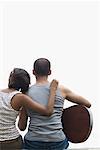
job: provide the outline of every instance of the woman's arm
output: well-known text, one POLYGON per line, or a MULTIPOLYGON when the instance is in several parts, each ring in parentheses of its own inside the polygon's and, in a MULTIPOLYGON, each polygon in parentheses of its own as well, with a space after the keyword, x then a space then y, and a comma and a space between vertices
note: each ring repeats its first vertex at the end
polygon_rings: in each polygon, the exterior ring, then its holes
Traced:
POLYGON ((42 114, 43 115, 50 116, 52 114, 54 106, 56 92, 58 84, 58 81, 54 80, 51 82, 50 89, 50 93, 48 102, 47 106, 42 105, 34 101, 28 96, 24 94, 16 94, 13 98, 11 102, 12 107, 16 110, 18 110, 22 107, 26 108, 24 109, 30 108, 28 109, 33 109, 34 111, 38 111, 37 112, 42 114))

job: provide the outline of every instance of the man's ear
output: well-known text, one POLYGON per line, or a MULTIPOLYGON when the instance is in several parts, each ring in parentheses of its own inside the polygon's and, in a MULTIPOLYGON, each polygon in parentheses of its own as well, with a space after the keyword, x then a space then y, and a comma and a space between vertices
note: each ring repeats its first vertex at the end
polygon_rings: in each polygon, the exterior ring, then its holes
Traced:
POLYGON ((51 75, 51 70, 49 70, 48 75, 51 75))

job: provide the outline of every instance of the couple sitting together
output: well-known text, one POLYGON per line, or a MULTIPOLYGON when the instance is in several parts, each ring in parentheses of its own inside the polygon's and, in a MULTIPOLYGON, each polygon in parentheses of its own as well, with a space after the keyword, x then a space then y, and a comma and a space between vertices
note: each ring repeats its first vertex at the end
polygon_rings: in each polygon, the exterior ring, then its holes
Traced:
POLYGON ((58 85, 58 81, 54 79, 50 82, 48 81, 48 77, 51 73, 51 65, 49 60, 45 58, 39 58, 34 62, 33 69, 33 74, 34 74, 36 78, 36 82, 35 84, 30 86, 30 77, 29 73, 25 70, 20 68, 14 68, 12 72, 10 74, 8 84, 8 88, 0 90, 0 150, 7 150, 5 149, 12 150, 20 149, 43 150, 63 150, 67 149, 69 144, 68 139, 63 132, 61 118, 64 104, 64 100, 67 100, 77 104, 80 104, 88 107, 92 106, 88 100, 81 96, 76 94, 69 89, 61 85, 58 85), (18 125, 19 129, 23 131, 26 130, 28 117, 30 118, 28 129, 27 133, 26 134, 22 140, 22 138, 18 131, 16 127, 16 119, 19 115, 18 125))

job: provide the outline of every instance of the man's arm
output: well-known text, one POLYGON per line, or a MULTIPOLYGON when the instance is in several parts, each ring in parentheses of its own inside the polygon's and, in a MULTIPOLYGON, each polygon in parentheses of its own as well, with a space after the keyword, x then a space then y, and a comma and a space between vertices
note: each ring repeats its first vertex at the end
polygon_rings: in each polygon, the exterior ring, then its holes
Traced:
POLYGON ((63 97, 67 100, 74 103, 83 105, 87 107, 91 107, 91 103, 85 98, 77 94, 76 94, 69 89, 64 87, 65 86, 60 86, 60 89, 63 97))
POLYGON ((21 131, 24 131, 26 129, 27 125, 28 118, 27 113, 25 109, 26 108, 22 108, 20 111, 19 115, 18 126, 21 131))

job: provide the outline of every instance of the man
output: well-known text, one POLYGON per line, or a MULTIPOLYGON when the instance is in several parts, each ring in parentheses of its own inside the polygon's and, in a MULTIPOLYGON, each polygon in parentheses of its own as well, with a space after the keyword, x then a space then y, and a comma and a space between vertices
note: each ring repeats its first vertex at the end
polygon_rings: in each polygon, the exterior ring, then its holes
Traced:
MULTIPOLYGON (((27 113, 30 118, 30 120, 27 134, 26 134, 24 139, 25 143, 25 149, 40 150, 63 150, 68 147, 69 143, 68 144, 68 139, 66 138, 64 133, 62 130, 62 126, 61 119, 64 102, 65 99, 74 103, 81 104, 87 107, 89 107, 91 106, 90 102, 81 96, 78 95, 74 93, 70 90, 69 89, 62 86, 59 86, 56 93, 56 99, 54 107, 54 111, 52 115, 49 117, 40 115, 40 114, 34 111, 34 112, 30 109, 27 110, 27 113)), ((33 69, 33 74, 35 75, 36 79, 36 83, 30 87, 27 94, 33 99, 42 104, 47 105, 47 101, 46 100, 48 99, 50 82, 48 81, 48 77, 51 73, 51 65, 49 60, 45 58, 39 58, 34 62, 33 69)))

